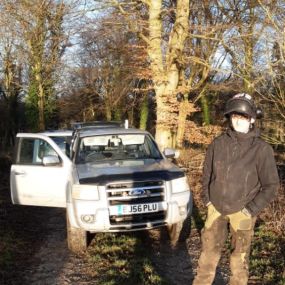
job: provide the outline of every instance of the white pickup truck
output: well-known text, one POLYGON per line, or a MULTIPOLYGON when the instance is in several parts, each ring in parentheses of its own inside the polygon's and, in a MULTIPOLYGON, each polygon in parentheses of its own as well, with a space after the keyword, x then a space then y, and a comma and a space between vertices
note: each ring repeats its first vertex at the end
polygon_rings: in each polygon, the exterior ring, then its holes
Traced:
POLYGON ((192 197, 186 177, 183 171, 173 164, 170 160, 175 154, 174 149, 165 149, 162 154, 153 138, 148 132, 131 128, 126 128, 113 124, 94 123, 88 125, 78 124, 74 131, 61 131, 38 133, 17 133, 17 140, 10 178, 11 195, 13 204, 59 207, 66 207, 67 227, 67 239, 69 249, 76 253, 80 253, 88 247, 88 233, 133 231, 149 229, 163 226, 167 226, 170 238, 173 244, 186 238, 190 229, 190 217, 192 210, 192 197))

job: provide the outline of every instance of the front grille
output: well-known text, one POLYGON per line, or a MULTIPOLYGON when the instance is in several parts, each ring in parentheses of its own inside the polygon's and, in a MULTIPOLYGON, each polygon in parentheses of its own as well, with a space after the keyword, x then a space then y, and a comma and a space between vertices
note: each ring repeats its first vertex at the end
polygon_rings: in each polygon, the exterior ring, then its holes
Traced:
POLYGON ((163 181, 143 181, 141 182, 133 182, 119 183, 109 184, 106 186, 109 205, 130 204, 150 203, 155 202, 161 202, 165 200, 165 187, 163 181))
MULTIPOLYGON (((122 205, 141 204, 145 204, 165 201, 165 186, 163 181, 137 181, 139 182, 134 182, 114 183, 106 185, 107 196, 108 200, 110 206, 122 205)), ((159 212, 141 213, 129 215, 110 215, 110 221, 111 225, 122 226, 126 225, 145 224, 164 220, 166 216, 166 211, 157 211, 159 212)))

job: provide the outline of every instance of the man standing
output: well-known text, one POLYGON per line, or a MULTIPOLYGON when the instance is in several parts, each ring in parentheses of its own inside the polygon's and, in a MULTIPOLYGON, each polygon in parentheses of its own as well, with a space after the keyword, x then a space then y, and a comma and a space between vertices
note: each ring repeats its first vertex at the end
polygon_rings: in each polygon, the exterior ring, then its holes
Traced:
POLYGON ((279 185, 279 180, 272 148, 259 137, 259 131, 254 125, 257 115, 257 109, 250 95, 243 93, 234 96, 227 102, 224 114, 228 120, 230 127, 225 133, 215 139, 208 148, 205 159, 203 172, 202 191, 203 200, 208 209, 207 219, 201 235, 202 243, 202 252, 199 259, 197 275, 192 285, 211 285, 214 279, 217 265, 221 255, 221 251, 228 234, 228 223, 231 231, 233 251, 230 258, 230 266, 231 270, 230 285, 247 285, 249 273, 248 269, 250 246, 254 231, 254 227, 257 215, 266 207, 275 196, 279 185))

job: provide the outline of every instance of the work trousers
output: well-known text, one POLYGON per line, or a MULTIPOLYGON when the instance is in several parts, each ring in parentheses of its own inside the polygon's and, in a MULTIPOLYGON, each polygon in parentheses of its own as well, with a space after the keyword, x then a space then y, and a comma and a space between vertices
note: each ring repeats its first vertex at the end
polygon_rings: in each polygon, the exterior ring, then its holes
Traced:
POLYGON ((202 246, 202 251, 199 259, 197 275, 192 285, 211 285, 215 277, 216 268, 220 258, 222 249, 228 235, 228 224, 230 224, 232 252, 230 259, 230 266, 231 270, 230 285, 247 285, 249 273, 248 266, 251 241, 254 233, 254 227, 256 218, 245 214, 240 211, 236 213, 228 215, 221 215, 212 204, 208 206, 208 213, 206 222, 201 234, 202 246))

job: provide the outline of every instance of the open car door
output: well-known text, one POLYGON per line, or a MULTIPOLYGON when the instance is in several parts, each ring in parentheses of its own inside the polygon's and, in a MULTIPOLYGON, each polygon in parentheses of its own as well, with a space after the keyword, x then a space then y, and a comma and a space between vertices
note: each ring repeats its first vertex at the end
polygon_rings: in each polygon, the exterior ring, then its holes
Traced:
POLYGON ((19 133, 17 136, 17 141, 13 163, 11 167, 10 180, 11 196, 13 204, 42 206, 59 207, 66 207, 66 195, 68 184, 68 177, 70 177, 70 172, 72 168, 72 162, 54 141, 47 136, 39 134, 25 133, 19 133))

